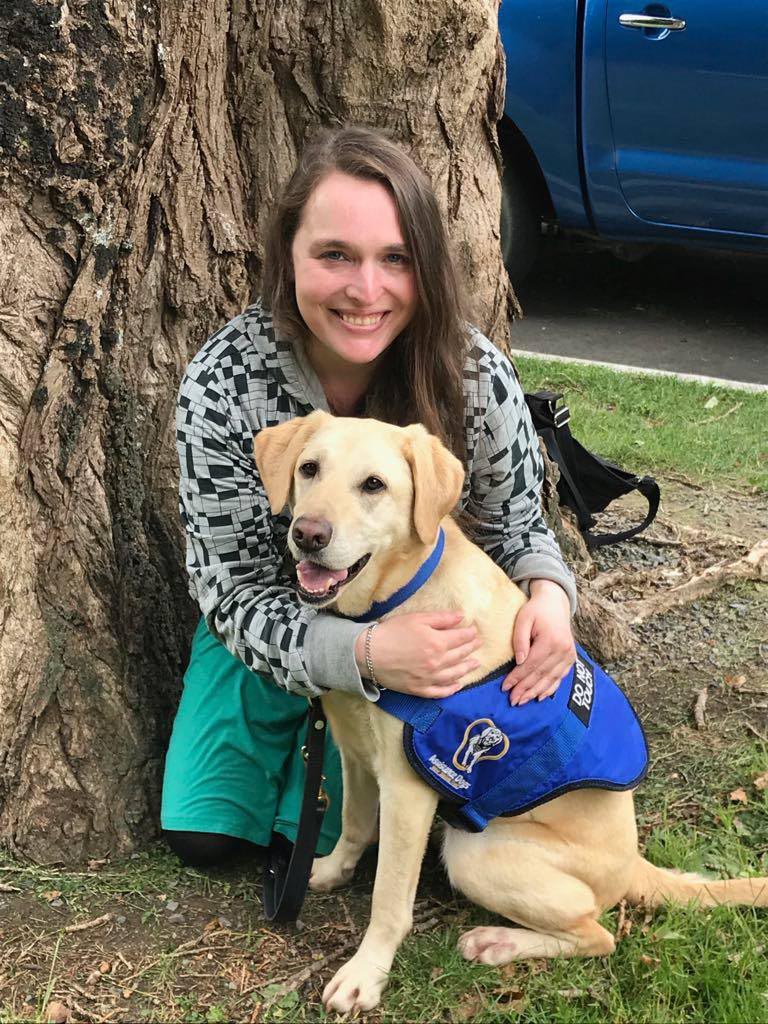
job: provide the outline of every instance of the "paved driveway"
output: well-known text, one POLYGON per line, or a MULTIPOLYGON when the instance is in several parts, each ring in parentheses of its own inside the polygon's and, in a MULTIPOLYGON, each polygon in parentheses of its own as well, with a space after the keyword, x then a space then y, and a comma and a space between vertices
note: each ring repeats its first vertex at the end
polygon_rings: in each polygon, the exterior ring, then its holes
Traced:
POLYGON ((547 240, 541 259, 518 292, 526 316, 512 327, 512 349, 680 372, 768 386, 768 258, 659 248, 638 262, 626 263, 577 241, 547 240))

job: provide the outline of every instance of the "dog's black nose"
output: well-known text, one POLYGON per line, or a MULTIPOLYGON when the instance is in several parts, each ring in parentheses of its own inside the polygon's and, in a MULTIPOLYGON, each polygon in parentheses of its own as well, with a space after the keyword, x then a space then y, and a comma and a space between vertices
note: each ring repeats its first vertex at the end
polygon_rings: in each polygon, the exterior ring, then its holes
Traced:
POLYGON ((326 519, 316 519, 301 515, 292 526, 292 537, 295 543, 301 550, 309 552, 320 550, 324 548, 329 544, 332 534, 331 524, 326 519))

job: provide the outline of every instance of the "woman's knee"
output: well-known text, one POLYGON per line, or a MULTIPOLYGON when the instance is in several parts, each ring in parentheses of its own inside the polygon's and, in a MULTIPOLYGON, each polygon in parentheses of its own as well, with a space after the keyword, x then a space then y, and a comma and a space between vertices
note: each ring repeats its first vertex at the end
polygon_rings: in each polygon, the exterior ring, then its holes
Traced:
POLYGON ((201 868, 225 866, 236 858, 255 853, 259 848, 246 840, 240 838, 218 833, 171 830, 164 830, 164 837, 170 848, 187 866, 201 868))

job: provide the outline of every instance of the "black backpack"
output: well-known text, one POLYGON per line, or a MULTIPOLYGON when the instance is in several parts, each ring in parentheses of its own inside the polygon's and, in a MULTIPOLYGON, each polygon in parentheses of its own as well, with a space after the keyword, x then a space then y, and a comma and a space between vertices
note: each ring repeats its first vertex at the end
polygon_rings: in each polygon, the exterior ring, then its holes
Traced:
POLYGON ((570 414, 567 405, 557 406, 562 394, 548 391, 524 394, 537 433, 544 441, 549 458, 557 464, 561 475, 557 485, 560 504, 569 507, 576 515, 579 527, 589 548, 595 548, 625 540, 636 535, 648 527, 655 517, 659 506, 660 494, 657 482, 650 476, 639 477, 587 450, 572 436, 569 426, 570 414), (592 532, 596 522, 593 513, 601 512, 615 499, 636 489, 647 499, 649 506, 647 515, 642 523, 623 532, 598 534, 592 532))

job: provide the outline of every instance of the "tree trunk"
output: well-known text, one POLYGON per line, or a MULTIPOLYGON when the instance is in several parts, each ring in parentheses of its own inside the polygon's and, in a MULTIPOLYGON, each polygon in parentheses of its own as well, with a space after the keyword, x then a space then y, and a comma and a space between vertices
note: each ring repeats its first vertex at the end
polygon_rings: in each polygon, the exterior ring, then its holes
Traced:
POLYGON ((0 837, 10 849, 47 863, 127 851, 156 832, 162 758, 197 612, 186 592, 173 431, 176 390, 186 364, 211 331, 245 306, 258 284, 268 210, 308 133, 319 124, 342 120, 385 128, 405 143, 433 178, 472 298, 474 322, 504 344, 508 296, 499 254, 499 180, 495 122, 501 112, 503 71, 494 0, 278 0, 130 3, 125 0, 8 0, 0 26, 0 172, 4 180, 0 208, 0 509, 0 837))

